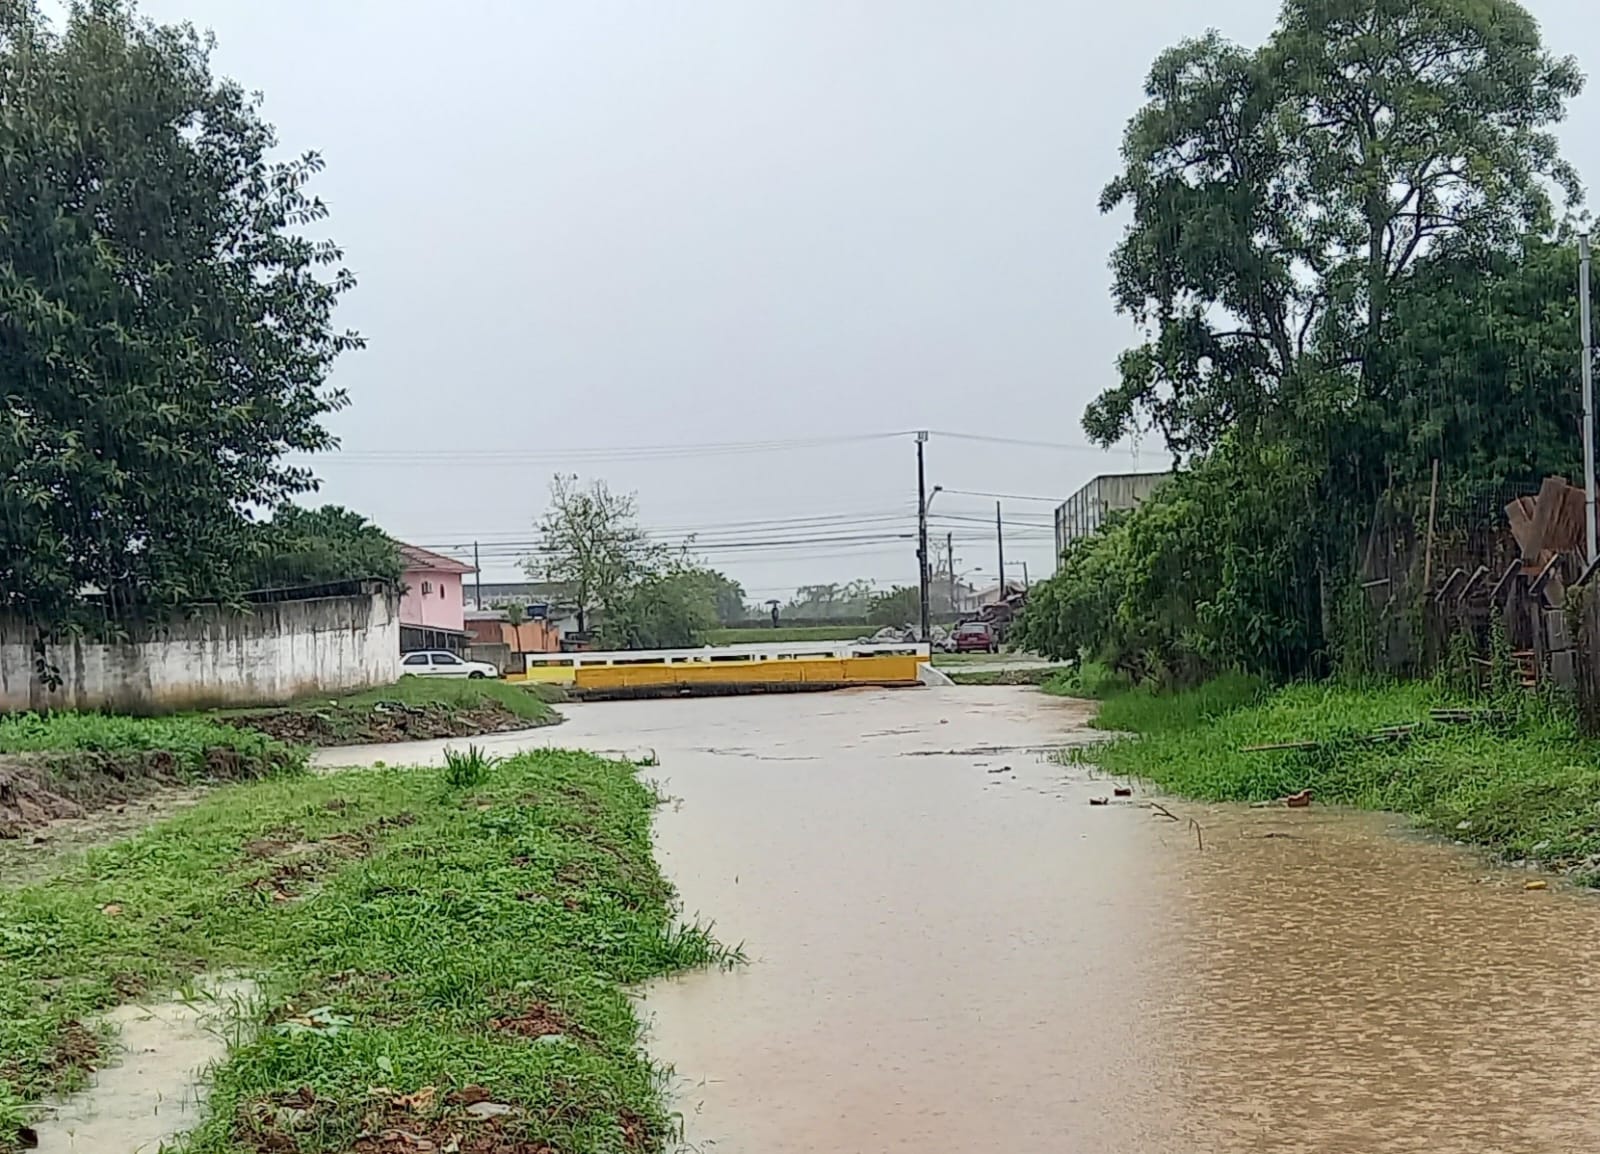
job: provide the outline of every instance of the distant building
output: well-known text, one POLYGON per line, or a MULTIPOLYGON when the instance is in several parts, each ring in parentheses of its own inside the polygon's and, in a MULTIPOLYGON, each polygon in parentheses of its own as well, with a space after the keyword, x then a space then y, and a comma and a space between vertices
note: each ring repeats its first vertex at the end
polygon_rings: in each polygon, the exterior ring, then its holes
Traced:
POLYGON ((402 652, 429 649, 461 650, 468 638, 464 622, 463 576, 474 572, 473 567, 441 554, 403 543, 397 543, 402 560, 404 588, 399 609, 402 652))
POLYGON ((1109 513, 1133 509, 1152 493, 1160 483, 1171 476, 1171 472, 1113 474, 1096 476, 1055 510, 1055 540, 1057 561, 1071 542, 1096 532, 1109 513))

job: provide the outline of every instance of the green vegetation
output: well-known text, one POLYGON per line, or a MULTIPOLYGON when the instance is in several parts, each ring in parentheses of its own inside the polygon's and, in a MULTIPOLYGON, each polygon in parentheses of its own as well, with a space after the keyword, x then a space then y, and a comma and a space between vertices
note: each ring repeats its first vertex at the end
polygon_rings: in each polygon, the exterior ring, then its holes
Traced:
POLYGON ((271 520, 258 526, 255 558, 245 582, 252 590, 323 584, 371 578, 399 584, 403 568, 397 544, 383 531, 358 514, 331 504, 312 510, 288 503, 276 510, 271 520))
POLYGON ((807 642, 848 641, 870 634, 873 630, 861 625, 781 625, 777 628, 742 628, 713 630, 706 636, 706 643, 715 645, 773 643, 794 641, 807 642))
POLYGON ((870 630, 887 626, 903 627, 908 626, 916 627, 920 619, 921 603, 919 591, 915 586, 896 586, 885 592, 873 594, 869 601, 866 618, 870 630))
POLYGON ((57 713, 44 715, 22 714, 0 716, 0 754, 85 752, 111 754, 167 753, 180 773, 197 776, 207 771, 212 750, 226 750, 262 765, 264 771, 273 772, 300 767, 301 759, 291 750, 266 736, 207 719, 193 717, 137 718, 97 713, 57 713))
POLYGON ((7 157, 0 198, 0 368, 7 398, 0 424, 0 604, 29 618, 45 639, 67 627, 97 628, 161 609, 236 597, 248 588, 256 535, 249 508, 274 508, 315 486, 313 473, 283 455, 327 450, 335 442, 319 420, 347 400, 326 382, 335 360, 362 341, 334 324, 336 302, 355 282, 321 223, 327 211, 310 186, 324 163, 315 153, 282 148, 247 87, 212 76, 208 41, 191 26, 159 26, 138 16, 125 0, 102 0, 49 13, 29 2, 0 4, 0 155, 7 157), (79 596, 87 585, 104 592, 98 603, 79 596))
POLYGON ((1579 738, 1567 706, 1513 691, 1477 724, 1450 724, 1429 719, 1432 708, 1484 707, 1431 682, 1357 688, 1334 684, 1296 684, 1269 692, 1254 678, 1234 674, 1189 690, 1163 693, 1144 688, 1114 691, 1104 700, 1097 726, 1133 735, 1074 752, 1110 774, 1142 777, 1176 793, 1208 800, 1245 802, 1270 801, 1309 788, 1317 801, 1401 812, 1452 838, 1470 842, 1507 858, 1537 860, 1555 868, 1577 868, 1588 881, 1600 876, 1600 747, 1579 738), (1316 749, 1245 752, 1249 747, 1314 741, 1316 749), (1410 733, 1388 740, 1367 740, 1382 729, 1401 725, 1416 726, 1410 733))
POLYGON ((512 682, 488 678, 475 679, 407 676, 390 685, 360 691, 332 698, 315 698, 298 704, 296 708, 312 708, 330 703, 349 710, 366 710, 377 704, 395 702, 412 705, 437 705, 459 709, 471 709, 494 703, 519 718, 538 724, 549 720, 553 715, 544 698, 547 692, 533 683, 512 682))
MULTIPOLYGON (((1114 302, 1147 336, 1118 360, 1120 380, 1087 409, 1084 430, 1105 446, 1153 428, 1182 466, 1143 505, 1069 548, 1055 576, 1035 588, 1014 640, 1038 653, 1102 660, 1135 680, 1188 685, 1233 668, 1283 681, 1348 668, 1361 647, 1360 537, 1376 523, 1414 526, 1428 516, 1432 468, 1439 466, 1439 521, 1462 534, 1497 522, 1506 491, 1576 469, 1581 438, 1570 386, 1578 281, 1575 239, 1560 217, 1580 204, 1580 191, 1551 131, 1583 84, 1574 62, 1545 52, 1535 20, 1512 0, 1283 0, 1276 28, 1259 48, 1232 44, 1215 33, 1176 45, 1156 59, 1101 206, 1130 222, 1111 258, 1114 302)), ((1396 580, 1394 614, 1408 613, 1421 565, 1407 590, 1396 580)))
POLYGON ((537 524, 543 548, 526 566, 529 577, 566 588, 576 604, 580 633, 588 628, 590 612, 598 612, 600 646, 611 650, 697 647, 718 623, 744 617, 744 591, 738 583, 696 561, 686 550, 676 553, 650 538, 638 523, 635 495, 613 492, 603 480, 581 485, 577 476, 557 474, 551 481, 549 509, 537 524))
POLYGON ((561 719, 547 701, 562 692, 529 684, 486 678, 407 677, 393 684, 343 695, 310 697, 285 707, 225 710, 213 715, 234 725, 252 728, 296 744, 322 746, 469 736, 556 723, 561 719))
POLYGON ((142 992, 182 990, 198 972, 253 974, 262 996, 214 1077, 207 1118, 185 1148, 195 1154, 289 1149, 324 1154, 357 1149, 357 1135, 394 1127, 438 1142, 464 1130, 463 1107, 480 1094, 514 1111, 473 1128, 564 1153, 657 1149, 669 1128, 661 1078, 640 1051, 640 1025, 622 988, 671 971, 733 959, 700 927, 676 925, 669 911, 670 889, 651 860, 650 819, 656 799, 628 765, 550 751, 489 763, 461 776, 408 768, 231 786, 126 843, 102 849, 50 880, 0 894, 0 1149, 10 1148, 24 1103, 81 1082, 101 1046, 83 1026, 96 1012, 142 992))
POLYGON ((948 668, 947 674, 955 684, 972 686, 1023 685, 1043 686, 1062 675, 1060 670, 1047 666, 1003 669, 998 670, 966 667, 948 668))

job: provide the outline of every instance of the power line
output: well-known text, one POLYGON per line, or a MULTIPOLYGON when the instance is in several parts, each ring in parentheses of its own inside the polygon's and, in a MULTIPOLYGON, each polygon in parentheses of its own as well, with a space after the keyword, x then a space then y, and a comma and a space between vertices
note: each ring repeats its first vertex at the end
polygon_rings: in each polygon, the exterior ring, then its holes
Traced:
POLYGON ((949 494, 988 498, 995 499, 1041 502, 1058 505, 1064 502, 1065 498, 1058 497, 1025 495, 984 491, 956 489, 945 487, 943 491, 949 494))

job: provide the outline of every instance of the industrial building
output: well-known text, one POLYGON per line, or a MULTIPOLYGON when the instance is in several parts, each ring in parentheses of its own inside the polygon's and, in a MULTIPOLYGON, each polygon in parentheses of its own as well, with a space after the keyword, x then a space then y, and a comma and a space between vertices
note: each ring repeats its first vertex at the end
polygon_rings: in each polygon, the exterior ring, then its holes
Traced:
POLYGON ((1134 508, 1172 473, 1168 472, 1132 473, 1100 475, 1088 482, 1056 509, 1054 521, 1057 562, 1069 544, 1096 531, 1110 513, 1134 508))

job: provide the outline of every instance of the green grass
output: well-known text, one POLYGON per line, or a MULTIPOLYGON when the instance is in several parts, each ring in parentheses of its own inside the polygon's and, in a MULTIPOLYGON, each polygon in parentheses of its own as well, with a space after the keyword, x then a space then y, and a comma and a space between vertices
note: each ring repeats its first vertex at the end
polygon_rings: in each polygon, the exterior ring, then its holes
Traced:
POLYGON ((1130 682, 1122 675, 1101 664, 1093 662, 1082 662, 1057 672, 1042 684, 1043 691, 1056 695, 1101 700, 1124 693, 1131 688, 1130 682))
POLYGON ((1043 686, 1054 677, 1060 676, 1060 671, 1047 666, 993 670, 978 668, 958 668, 947 670, 948 675, 955 684, 972 686, 1021 685, 1043 686))
POLYGON ((452 708, 474 708, 487 703, 498 704, 519 717, 536 722, 548 719, 552 713, 538 689, 521 683, 486 678, 478 679, 407 676, 390 685, 339 696, 310 699, 304 703, 308 708, 332 702, 341 707, 353 710, 364 710, 379 702, 398 702, 411 705, 439 705, 452 708))
POLYGON ((847 641, 870 635, 876 631, 874 627, 862 625, 803 626, 783 625, 777 628, 739 628, 712 630, 706 636, 707 643, 713 645, 772 643, 797 641, 806 642, 847 641))
POLYGON ((303 762, 288 747, 265 736, 201 717, 137 718, 98 713, 59 712, 48 714, 17 714, 0 716, 0 754, 23 753, 67 753, 136 754, 163 751, 172 755, 176 768, 187 777, 206 773, 210 751, 221 749, 230 751, 269 770, 296 768, 303 762))
POLYGON ((656 798, 629 766, 575 753, 543 752, 482 764, 453 778, 444 771, 386 769, 227 787, 133 840, 94 852, 49 881, 0 892, 0 1150, 12 1139, 21 1103, 82 1082, 82 1063, 62 1060, 58 1044, 95 1013, 142 989, 158 995, 203 972, 255 975, 261 1002, 215 1073, 207 1117, 183 1147, 192 1154, 288 1149, 314 1154, 351 1150, 359 1133, 394 1124, 392 1095, 434 1087, 437 1098, 399 1121, 405 1130, 442 1137, 460 1118, 447 1093, 471 1085, 516 1108, 506 1132, 569 1154, 659 1148, 669 1129, 661 1078, 639 1049, 640 1026, 623 988, 667 972, 732 959, 703 929, 673 922, 669 887, 651 859, 650 822, 656 798), (314 1092, 314 1108, 294 1111, 272 1105, 303 1086, 314 1092))
POLYGON ((1096 724, 1132 735, 1073 755, 1117 776, 1139 776, 1178 794, 1215 801, 1262 802, 1311 788, 1317 801, 1411 814, 1429 828, 1511 859, 1535 859, 1557 868, 1583 867, 1587 878, 1597 876, 1590 856, 1600 854, 1600 745, 1578 737, 1568 707, 1533 696, 1511 700, 1507 724, 1450 725, 1428 721, 1430 708, 1472 705, 1429 683, 1407 683, 1360 689, 1327 683, 1299 684, 1268 692, 1250 678, 1232 677, 1189 691, 1164 694, 1135 689, 1106 697, 1096 724), (1357 740, 1386 726, 1418 724, 1411 740, 1373 744, 1357 740), (1314 751, 1243 752, 1247 747, 1305 740, 1323 743, 1314 751))

